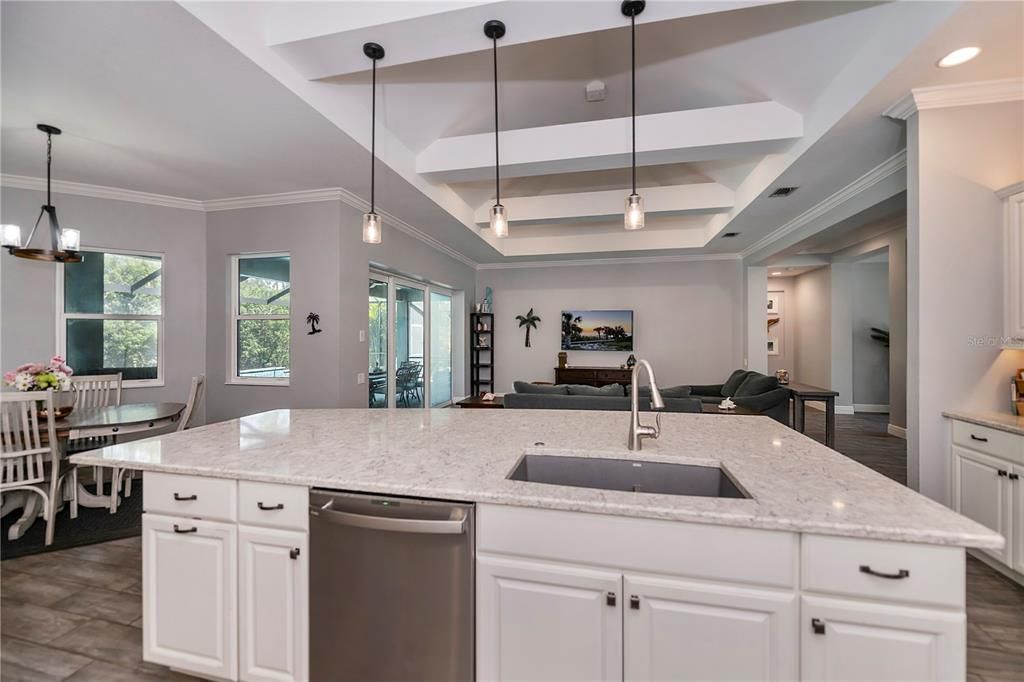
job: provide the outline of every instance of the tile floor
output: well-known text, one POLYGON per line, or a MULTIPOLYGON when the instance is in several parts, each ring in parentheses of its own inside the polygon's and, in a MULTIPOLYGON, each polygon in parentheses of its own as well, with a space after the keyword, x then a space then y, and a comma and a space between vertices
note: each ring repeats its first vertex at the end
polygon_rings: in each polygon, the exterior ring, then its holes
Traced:
MULTIPOLYGON (((137 537, 4 561, 0 565, 0 676, 5 682, 70 680, 76 682, 137 680, 141 682, 178 681, 197 679, 142 661, 141 618, 141 538, 137 537)), ((968 648, 968 682, 1021 682, 1024 678, 1024 590, 977 560, 969 558, 967 570, 968 648)), ((845 454, 903 483, 905 476, 905 442, 885 434, 885 415, 837 416, 837 448, 845 454)), ((808 411, 808 435, 820 438, 824 422, 821 413, 808 411)))

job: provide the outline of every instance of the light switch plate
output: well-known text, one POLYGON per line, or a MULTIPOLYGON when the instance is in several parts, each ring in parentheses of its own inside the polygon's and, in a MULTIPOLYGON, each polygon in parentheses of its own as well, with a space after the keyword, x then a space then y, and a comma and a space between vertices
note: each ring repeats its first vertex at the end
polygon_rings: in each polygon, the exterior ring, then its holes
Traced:
POLYGON ((366 373, 358 373, 357 376, 357 384, 365 384, 367 380, 367 376, 366 373))
POLYGON ((359 330, 359 341, 362 343, 366 342, 366 330, 359 330))

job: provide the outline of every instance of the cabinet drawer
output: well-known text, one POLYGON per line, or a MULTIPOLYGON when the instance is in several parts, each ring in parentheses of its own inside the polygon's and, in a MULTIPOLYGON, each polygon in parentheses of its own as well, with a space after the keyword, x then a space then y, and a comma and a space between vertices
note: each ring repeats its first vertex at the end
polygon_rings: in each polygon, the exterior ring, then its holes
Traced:
POLYGON ((628 383, 631 377, 631 372, 624 370, 599 370, 597 373, 597 380, 620 382, 624 382, 628 383))
POLYGON ((239 519, 240 523, 306 531, 308 527, 308 504, 309 490, 304 486, 298 486, 246 481, 239 481, 239 519))
POLYGON ((558 369, 557 374, 556 383, 587 383, 592 382, 595 378, 595 372, 591 370, 558 369))
POLYGON ((802 587, 806 590, 876 599, 965 608, 965 552, 963 548, 822 536, 805 534, 802 538, 802 587))
POLYGON ((952 439, 955 444, 1024 464, 1024 452, 1022 448, 1024 437, 1007 432, 987 427, 954 420, 952 427, 952 439))
POLYGON ((143 497, 144 511, 185 517, 229 521, 237 521, 237 482, 233 480, 154 472, 146 472, 144 476, 143 497))

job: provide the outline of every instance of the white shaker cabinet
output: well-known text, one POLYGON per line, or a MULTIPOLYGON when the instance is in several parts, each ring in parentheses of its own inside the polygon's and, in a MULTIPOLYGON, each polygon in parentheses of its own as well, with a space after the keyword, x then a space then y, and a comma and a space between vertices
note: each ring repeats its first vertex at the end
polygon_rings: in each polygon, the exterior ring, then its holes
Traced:
POLYGON ((143 623, 144 659, 187 672, 226 679, 237 679, 237 532, 235 524, 158 515, 148 513, 143 515, 143 623))
POLYGON ((802 679, 823 681, 844 680, 870 680, 877 682, 916 680, 963 680, 966 673, 965 615, 961 612, 917 608, 876 602, 858 601, 804 595, 802 603, 801 659, 802 679))
POLYGON ((1012 488, 1009 473, 1010 465, 995 457, 954 445, 953 449, 954 465, 954 510, 1003 535, 1008 541, 1002 550, 985 550, 991 555, 1005 564, 1011 564, 1012 545, 1010 529, 1011 525, 1012 488))
POLYGON ((1004 321, 1005 334, 1013 345, 1024 345, 1024 268, 1024 211, 1024 183, 1020 183, 997 193, 1002 197, 1004 205, 1004 321))
POLYGON ((794 592, 757 589, 743 586, 630 575, 624 578, 624 622, 625 680, 792 680, 798 677, 799 642, 798 635, 799 604, 794 592))
POLYGON ((620 680, 622 676, 621 628, 622 624, 621 577, 620 573, 519 559, 479 556, 477 562, 478 621, 477 650, 478 680, 620 680))
POLYGON ((300 532, 261 528, 242 525, 239 529, 239 678, 247 682, 268 681, 290 682, 307 679, 308 609, 308 550, 307 535, 300 532))

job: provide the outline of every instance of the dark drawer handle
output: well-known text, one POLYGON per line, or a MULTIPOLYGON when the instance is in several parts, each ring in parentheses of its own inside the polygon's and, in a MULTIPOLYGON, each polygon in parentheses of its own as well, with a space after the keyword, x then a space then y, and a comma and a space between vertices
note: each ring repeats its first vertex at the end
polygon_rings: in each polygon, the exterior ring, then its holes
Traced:
POLYGON ((630 600, 630 608, 637 610, 640 608, 640 600, 639 596, 635 595, 631 595, 630 600))
POLYGON ((180 495, 179 493, 174 493, 174 501, 193 501, 197 500, 197 495, 194 494, 187 496, 180 495))
POLYGON ((997 475, 1000 477, 1007 477, 1010 473, 1006 470, 999 469, 998 471, 997 469, 997 475))
POLYGON ((811 623, 813 632, 818 635, 822 635, 826 633, 826 628, 825 624, 822 620, 817 618, 812 618, 811 623))
POLYGON ((111 429, 112 433, 116 433, 119 432, 119 427, 112 427, 111 429))
POLYGON ((197 532, 197 527, 193 527, 185 529, 180 528, 177 524, 174 524, 173 529, 175 533, 184 534, 197 532))
POLYGON ((259 509, 264 510, 280 510, 284 508, 283 503, 279 503, 275 505, 267 505, 262 502, 258 502, 257 505, 259 509))
POLYGON ((1015 473, 1010 473, 1009 475, 1009 479, 1014 481, 1019 480, 1019 474, 1015 473))
POLYGON ((880 572, 873 569, 868 565, 861 565, 859 568, 860 572, 868 574, 877 577, 889 579, 903 579, 909 577, 909 570, 903 569, 899 569, 897 573, 890 573, 880 572))
POLYGON ((973 434, 971 434, 970 437, 971 439, 979 442, 983 442, 987 443, 989 438, 985 437, 980 437, 973 434))
POLYGON ((606 595, 606 606, 615 606, 617 602, 616 596, 616 592, 608 592, 606 595))

